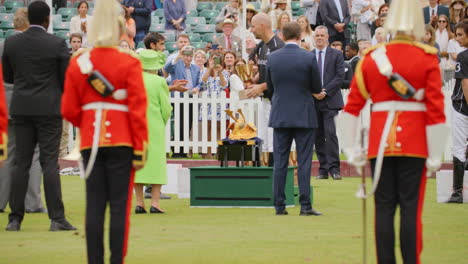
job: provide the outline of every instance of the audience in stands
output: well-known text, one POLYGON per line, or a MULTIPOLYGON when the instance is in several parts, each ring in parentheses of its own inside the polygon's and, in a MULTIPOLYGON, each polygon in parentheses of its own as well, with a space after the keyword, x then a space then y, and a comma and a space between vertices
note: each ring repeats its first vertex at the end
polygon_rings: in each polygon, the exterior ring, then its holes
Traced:
POLYGON ((215 19, 215 23, 217 24, 222 22, 226 19, 234 19, 234 16, 238 16, 241 10, 240 11, 241 5, 241 0, 230 0, 220 11, 218 15, 215 19))
POLYGON ((352 13, 357 19, 357 38, 362 39, 371 40, 371 30, 370 25, 375 19, 375 12, 376 8, 370 0, 352 0, 352 13))
POLYGON ((305 15, 310 23, 312 30, 316 30, 315 29, 318 24, 318 19, 317 19, 319 3, 321 1, 317 0, 301 0, 301 5, 304 9, 305 7, 305 15))
POLYGON ((291 21, 292 16, 292 12, 290 8, 288 10, 287 6, 288 2, 287 0, 276 0, 275 3, 276 7, 267 13, 271 16, 270 17, 272 22, 272 28, 277 30, 278 26, 279 16, 285 12, 289 15, 289 21, 291 21))
POLYGON ((350 22, 351 18, 348 5, 347 4, 341 5, 342 1, 328 0, 321 0, 319 6, 319 10, 321 17, 323 21, 323 25, 327 28, 329 36, 330 42, 336 41, 337 40, 342 42, 345 47, 349 41, 351 35, 347 27, 350 22))
POLYGON ((127 40, 122 40, 124 39, 120 40, 119 45, 119 47, 125 50, 129 50, 131 49, 130 45, 127 40))
POLYGON ((72 33, 70 36, 69 40, 70 44, 70 54, 72 54, 79 50, 82 46, 82 35, 79 33, 72 33))
POLYGON ((371 47, 372 46, 371 41, 365 40, 358 40, 359 53, 358 55, 361 59, 364 55, 365 50, 371 47))
MULTIPOLYGON (((351 65, 350 65, 349 61, 345 61, 344 64, 344 69, 345 75, 344 73, 343 83, 341 87, 341 89, 349 89, 354 73, 354 72, 351 65)), ((341 42, 339 41, 335 41, 330 44, 330 47, 339 51, 343 53, 343 47, 341 42)), ((352 43, 345 47, 348 48, 352 43)))
POLYGON ((251 84, 249 83, 244 84, 244 83, 239 76, 237 71, 236 66, 241 65, 245 65, 246 63, 244 59, 240 58, 235 61, 233 69, 229 78, 230 98, 235 100, 239 100, 239 92, 245 89, 246 85, 247 86, 251 84))
POLYGON ((371 25, 371 35, 374 36, 375 34, 375 30, 380 27, 383 27, 387 17, 387 13, 383 13, 378 16, 378 17, 371 25))
POLYGON ((166 33, 171 33, 177 36, 183 33, 186 26, 185 22, 186 18, 186 9, 185 4, 183 0, 166 0, 164 4, 165 28, 166 33))
POLYGON ((275 34, 281 39, 283 39, 282 29, 285 24, 289 22, 291 22, 291 18, 287 12, 283 12, 277 16, 276 27, 276 28, 274 31, 275 34))
POLYGON ((465 1, 463 0, 455 0, 450 4, 449 11, 449 19, 450 25, 452 32, 454 32, 455 26, 458 23, 462 20, 463 20, 463 12, 467 5, 465 1))
POLYGON ((254 15, 256 15, 258 12, 253 5, 254 4, 247 4, 246 9, 247 14, 246 15, 246 28, 249 29, 250 29, 251 23, 251 21, 254 15))
POLYGON ((313 50, 315 47, 314 37, 314 33, 309 22, 309 21, 306 16, 302 15, 297 18, 297 23, 300 25, 301 29, 301 47, 307 50, 313 50))
POLYGON ((87 39, 87 25, 91 18, 92 17, 87 14, 88 13, 89 5, 87 1, 80 1, 77 7, 78 11, 78 15, 75 16, 71 18, 70 25, 70 32, 71 34, 76 33, 80 33, 82 36, 82 44, 85 48, 86 47, 88 46, 87 39))
POLYGON ((441 69, 442 71, 447 70, 449 69, 448 60, 449 56, 447 51, 448 45, 449 40, 454 38, 454 35, 451 30, 449 24, 448 26, 449 21, 448 17, 445 15, 439 15, 438 20, 435 37, 436 41, 439 46, 440 50, 441 61, 440 62, 441 69))
MULTIPOLYGON (((130 13, 135 22, 136 28, 136 34, 134 38, 134 42, 138 43, 143 40, 145 36, 148 32, 151 24, 151 12, 153 8, 153 4, 152 0, 124 0, 123 3, 127 8, 129 13, 130 13)), ((169 5, 170 1, 166 1, 164 6, 169 5)), ((166 14, 166 18, 168 17, 166 14)))
POLYGON ((237 59, 237 57, 235 53, 231 51, 228 51, 224 53, 223 58, 223 64, 224 68, 229 74, 233 71, 235 62, 237 59))
POLYGON ((136 27, 135 20, 131 17, 129 9, 124 5, 122 5, 122 9, 123 9, 122 13, 125 20, 125 33, 124 31, 121 37, 121 40, 125 40, 129 45, 131 49, 135 49, 135 44, 134 39, 136 35, 136 27))
POLYGON ((438 4, 438 0, 429 0, 429 6, 427 6, 423 8, 424 18, 424 22, 425 24, 429 24, 429 22, 432 26, 436 27, 437 22, 438 20, 438 16, 443 15, 449 17, 449 10, 447 7, 438 4))
POLYGON ((207 57, 206 52, 201 49, 197 49, 194 55, 194 59, 195 65, 199 66, 201 72, 205 69, 205 65, 207 61, 207 57))
POLYGON ((225 51, 232 51, 236 53, 236 54, 240 56, 241 55, 242 45, 242 40, 237 36, 233 34, 233 30, 237 27, 237 25, 233 20, 228 18, 229 19, 226 19, 220 24, 223 32, 223 35, 215 39, 214 44, 218 44, 220 47, 224 48, 225 51))
POLYGON ((358 62, 360 59, 359 55, 358 57, 359 51, 359 47, 357 43, 353 42, 352 42, 348 44, 345 49, 345 56, 352 68, 352 69, 354 73, 358 62))

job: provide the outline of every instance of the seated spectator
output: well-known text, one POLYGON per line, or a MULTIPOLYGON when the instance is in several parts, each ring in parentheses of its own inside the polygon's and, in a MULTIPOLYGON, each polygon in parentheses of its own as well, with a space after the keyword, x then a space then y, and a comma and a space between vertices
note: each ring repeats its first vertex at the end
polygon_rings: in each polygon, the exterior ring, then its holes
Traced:
POLYGON ((183 0, 166 0, 164 3, 164 16, 166 21, 165 24, 165 33, 171 33, 177 36, 180 34, 183 34, 186 26, 185 22, 186 16, 186 11, 185 4, 183 0))
POLYGON ((310 51, 314 49, 315 48, 314 33, 310 25, 310 23, 306 16, 302 15, 297 18, 297 23, 300 25, 301 29, 301 46, 302 48, 310 51))
MULTIPOLYGON (((223 61, 221 56, 217 55, 211 55, 208 61, 208 67, 203 70, 200 74, 200 93, 207 93, 208 98, 219 98, 221 94, 228 86, 229 73, 222 68, 223 61)), ((212 126, 216 126, 217 140, 221 139, 221 105, 217 103, 216 109, 216 113, 212 113, 212 109, 211 104, 207 104, 207 109, 208 131, 208 141, 211 141, 211 133, 212 126)), ((208 153, 202 156, 207 159, 213 159, 211 148, 208 148, 208 153)), ((202 121, 203 106, 200 106, 200 112, 199 121, 202 121)))
POLYGON ((89 6, 87 1, 80 1, 77 7, 78 11, 78 15, 75 16, 71 18, 70 25, 70 32, 71 34, 76 33, 80 33, 82 36, 82 44, 83 48, 88 46, 87 39, 87 27, 88 23, 92 17, 87 14, 88 12, 89 6))
POLYGON ((234 70, 234 66, 236 59, 237 61, 237 57, 235 53, 228 51, 224 53, 223 58, 224 64, 223 62, 224 69, 230 76, 230 73, 234 70))
MULTIPOLYGON (((123 4, 127 7, 128 11, 134 20, 135 21, 136 33, 134 39, 135 42, 138 43, 143 40, 145 36, 148 32, 151 24, 151 13, 153 6, 152 0, 123 0, 123 4)), ((172 1, 165 1, 168 3, 172 1)), ((167 20, 167 14, 166 17, 167 20)))
POLYGON ((82 35, 79 33, 72 33, 70 36, 69 40, 71 48, 70 50, 70 54, 72 54, 79 50, 81 48, 82 44, 82 35))
POLYGON ((371 47, 372 46, 371 41, 365 40, 358 40, 358 45, 359 51, 358 55, 361 59, 364 55, 365 50, 371 47))
POLYGON ((289 15, 289 16, 291 22, 292 14, 290 7, 288 10, 288 1, 286 0, 275 0, 275 5, 276 5, 274 9, 268 12, 269 15, 271 19, 272 24, 272 28, 275 29, 277 28, 278 19, 279 15, 285 12, 289 15))
MULTIPOLYGON (((171 55, 169 55, 166 61, 166 67, 169 62, 171 62, 175 57, 179 56, 179 52, 182 48, 186 46, 190 46, 190 41, 189 36, 185 34, 182 34, 177 36, 177 40, 176 44, 177 48, 171 55)), ((164 69, 164 76, 169 79, 168 81, 170 82, 170 78, 167 72, 166 73, 164 69)))
POLYGON ((125 20, 125 26, 126 24, 125 31, 120 38, 121 40, 125 40, 129 45, 131 49, 135 49, 135 45, 134 38, 136 34, 136 29, 135 20, 131 17, 129 9, 124 5, 122 5, 123 12, 123 16, 125 20))
POLYGON ((232 51, 236 53, 239 57, 241 55, 242 47, 242 40, 237 36, 233 34, 233 30, 237 27, 237 24, 231 19, 225 19, 221 24, 223 35, 217 38, 214 42, 214 44, 218 44, 220 48, 224 48, 225 51, 232 51))
POLYGON ((251 33, 246 36, 246 52, 247 54, 251 54, 255 48, 257 44, 255 38, 255 36, 250 32, 251 33))
POLYGON ((357 43, 353 42, 352 42, 348 44, 345 49, 345 56, 352 68, 352 69, 354 73, 358 62, 360 59, 359 55, 358 57, 359 51, 359 47, 357 43))
POLYGON ((380 27, 376 29, 375 34, 372 40, 372 44, 374 45, 386 42, 386 40, 385 31, 383 27, 380 27))
MULTIPOLYGON (((344 64, 345 67, 344 68, 345 74, 343 80, 342 86, 339 88, 344 89, 349 89, 353 76, 354 72, 351 65, 350 65, 349 61, 345 61, 344 64)), ((339 51, 342 53, 343 53, 343 43, 340 41, 335 41, 330 44, 330 47, 339 51)), ((346 46, 346 49, 348 49, 349 45, 353 43, 351 43, 346 46)))
POLYGON ((276 29, 273 31, 279 38, 283 40, 283 36, 282 31, 283 25, 289 22, 291 22, 291 18, 288 13, 284 12, 280 14, 277 17, 276 29))
POLYGON ((451 31, 454 32, 455 26, 458 23, 463 20, 463 12, 467 5, 465 1, 463 0, 454 0, 450 5, 449 10, 449 14, 451 31))
POLYGON ((217 17, 216 16, 215 23, 217 24, 222 22, 226 19, 234 19, 234 16, 237 16, 240 12, 241 5, 241 1, 239 0, 230 0, 221 10, 217 17))

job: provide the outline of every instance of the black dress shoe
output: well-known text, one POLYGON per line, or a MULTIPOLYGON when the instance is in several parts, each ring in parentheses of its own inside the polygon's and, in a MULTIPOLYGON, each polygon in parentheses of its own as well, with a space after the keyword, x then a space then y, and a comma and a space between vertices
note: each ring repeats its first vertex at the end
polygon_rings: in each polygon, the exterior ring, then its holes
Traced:
POLYGON ((20 231, 21 224, 20 223, 18 220, 11 220, 8 224, 6 228, 4 229, 7 231, 20 231))
POLYGON ((150 211, 150 213, 154 214, 153 213, 161 214, 165 213, 165 212, 155 207, 151 206, 150 211))
POLYGON ((323 215, 319 212, 314 210, 314 209, 311 208, 306 210, 301 210, 300 213, 301 216, 307 216, 314 215, 316 216, 323 215))
POLYGON ((135 209, 135 214, 145 214, 148 212, 145 210, 146 209, 140 206, 136 206, 135 209))
POLYGON ((282 210, 278 210, 276 211, 276 215, 288 215, 288 212, 284 209, 282 210))
POLYGON ((77 228, 71 225, 66 219, 58 221, 52 220, 51 223, 49 231, 70 231, 77 230, 77 228))
POLYGON ((342 180, 342 178, 339 173, 334 173, 336 174, 332 174, 332 178, 335 180, 342 180))
POLYGON ((317 179, 328 179, 328 175, 320 175, 315 178, 317 179))
POLYGON ((43 208, 36 208, 38 209, 30 210, 26 209, 26 211, 25 209, 26 213, 47 213, 47 209, 43 208))

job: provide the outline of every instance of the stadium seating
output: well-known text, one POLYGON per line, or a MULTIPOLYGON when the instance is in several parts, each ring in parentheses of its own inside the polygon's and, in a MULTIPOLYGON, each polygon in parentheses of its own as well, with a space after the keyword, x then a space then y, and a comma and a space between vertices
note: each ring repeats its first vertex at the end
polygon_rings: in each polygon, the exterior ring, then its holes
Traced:
POLYGON ((194 10, 191 10, 187 11, 187 17, 196 17, 198 16, 198 12, 195 8, 194 10))
POLYGON ((165 42, 165 47, 168 52, 171 53, 176 50, 177 50, 177 43, 175 42, 165 42))
POLYGON ((70 21, 73 16, 77 14, 77 9, 75 8, 61 8, 58 10, 58 14, 61 14, 62 16, 63 21, 70 21))
POLYGON ((206 47, 207 43, 205 42, 192 42, 191 45, 196 49, 204 49, 206 47))
POLYGON ((0 13, 0 22, 5 21, 12 21, 13 19, 14 14, 10 13, 0 13))
POLYGON ((214 23, 215 18, 218 16, 219 12, 220 11, 214 10, 202 10, 199 14, 200 17, 205 17, 208 24, 209 23, 214 23))
POLYGON ((161 34, 165 37, 165 41, 168 42, 172 42, 176 41, 175 36, 175 34, 169 33, 163 33, 165 34, 161 34))
POLYGON ((296 11, 300 9, 301 7, 300 2, 298 1, 292 1, 291 3, 291 7, 292 11, 296 11))
POLYGON ((200 34, 196 33, 190 33, 192 34, 188 34, 190 41, 191 42, 199 42, 201 41, 201 37, 200 34))
POLYGON ((54 31, 59 30, 64 31, 68 31, 70 28, 70 22, 62 22, 64 21, 56 22, 54 20, 53 25, 53 27, 54 31))
POLYGON ((209 10, 213 9, 213 4, 210 2, 198 2, 197 6, 197 10, 200 11, 205 10, 209 10))
POLYGON ((4 6, 0 6, 0 13, 6 13, 6 8, 4 6))
POLYGON ((164 10, 162 9, 158 9, 154 11, 153 15, 156 16, 160 17, 164 17, 164 10))
POLYGON ((193 25, 202 24, 206 24, 206 18, 204 17, 187 17, 185 22, 188 24, 193 25))
POLYGON ((0 24, 0 29, 4 30, 4 31, 9 29, 13 29, 14 28, 13 23, 13 21, 2 21, 0 24))
POLYGON ((57 36, 62 38, 66 40, 69 40, 70 36, 71 35, 69 31, 65 31, 59 30, 61 31, 56 31, 53 33, 57 36))
POLYGON ((149 31, 149 32, 153 32, 164 33, 165 29, 165 25, 163 24, 151 24, 149 31))
POLYGON ((215 33, 215 25, 211 24, 208 24, 204 25, 196 25, 195 29, 192 31, 195 33, 204 34, 211 33, 215 33))
POLYGON ((160 20, 158 16, 151 16, 151 24, 160 24, 160 20))
POLYGON ((210 43, 214 42, 215 39, 221 35, 222 34, 218 34, 215 33, 211 34, 207 34, 203 35, 202 40, 205 42, 212 42, 210 43))
POLYGON ((7 0, 4 2, 4 6, 6 10, 6 12, 7 12, 11 13, 15 11, 14 9, 16 8, 23 7, 25 6, 23 1, 15 1, 7 0))

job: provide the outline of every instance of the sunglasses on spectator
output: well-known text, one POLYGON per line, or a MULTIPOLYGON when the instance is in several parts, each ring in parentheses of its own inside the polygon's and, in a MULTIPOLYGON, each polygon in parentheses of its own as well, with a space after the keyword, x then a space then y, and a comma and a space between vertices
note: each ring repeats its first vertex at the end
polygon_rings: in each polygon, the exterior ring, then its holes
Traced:
POLYGON ((448 22, 444 20, 440 20, 437 22, 442 23, 446 23, 448 22))

